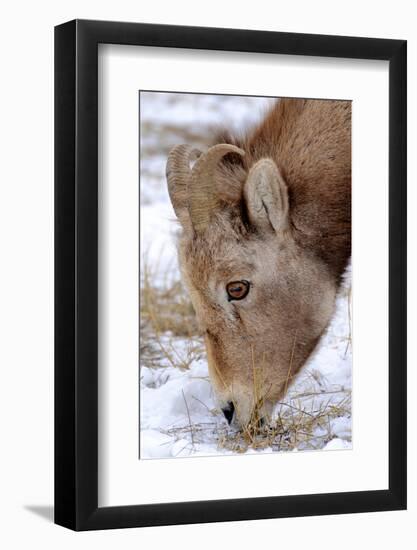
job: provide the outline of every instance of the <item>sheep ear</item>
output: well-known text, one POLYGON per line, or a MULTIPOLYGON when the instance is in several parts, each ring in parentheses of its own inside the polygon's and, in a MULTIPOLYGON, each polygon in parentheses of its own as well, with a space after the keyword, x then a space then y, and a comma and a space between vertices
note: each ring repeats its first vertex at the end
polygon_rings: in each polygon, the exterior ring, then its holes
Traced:
POLYGON ((288 225, 289 210, 287 186, 276 165, 271 159, 260 159, 250 170, 244 188, 244 193, 250 222, 259 229, 264 231, 273 229, 277 233, 284 230, 288 225))

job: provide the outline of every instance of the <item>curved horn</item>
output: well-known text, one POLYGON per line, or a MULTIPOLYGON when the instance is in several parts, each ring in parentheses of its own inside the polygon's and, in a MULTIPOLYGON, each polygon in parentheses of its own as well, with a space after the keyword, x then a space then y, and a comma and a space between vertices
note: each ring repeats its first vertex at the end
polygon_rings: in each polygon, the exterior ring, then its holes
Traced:
POLYGON ((188 192, 189 200, 189 209, 192 225, 197 233, 202 231, 207 227, 212 213, 215 209, 218 203, 216 193, 214 186, 214 174, 217 166, 221 158, 228 153, 233 152, 243 156, 245 154, 243 150, 233 145, 227 144, 219 144, 212 147, 197 160, 192 170, 191 175, 188 192))
POLYGON ((186 144, 182 144, 174 147, 169 153, 166 166, 166 173, 169 195, 177 218, 180 219, 188 205, 187 187, 191 175, 190 164, 191 155, 201 156, 201 152, 186 144))

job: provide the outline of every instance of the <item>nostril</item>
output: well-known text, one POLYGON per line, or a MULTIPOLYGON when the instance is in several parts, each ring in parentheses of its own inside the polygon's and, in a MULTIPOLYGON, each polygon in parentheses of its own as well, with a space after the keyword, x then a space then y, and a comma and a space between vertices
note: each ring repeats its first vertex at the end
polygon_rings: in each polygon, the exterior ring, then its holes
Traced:
POLYGON ((229 425, 231 424, 235 408, 233 402, 229 402, 227 406, 221 409, 229 425))

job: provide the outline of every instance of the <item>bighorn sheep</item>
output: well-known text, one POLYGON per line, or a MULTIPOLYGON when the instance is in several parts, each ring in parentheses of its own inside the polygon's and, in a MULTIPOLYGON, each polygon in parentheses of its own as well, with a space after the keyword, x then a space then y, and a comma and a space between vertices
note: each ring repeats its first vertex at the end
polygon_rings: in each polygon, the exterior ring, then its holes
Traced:
POLYGON ((350 256, 351 228, 351 103, 347 101, 280 99, 257 127, 242 140, 225 134, 204 154, 187 145, 175 146, 170 153, 167 162, 168 190, 176 215, 182 226, 179 248, 180 265, 206 344, 210 377, 220 404, 229 423, 234 415, 239 426, 244 426, 256 416, 260 419, 269 416, 272 405, 285 394, 289 385, 313 351, 332 317, 337 290, 350 256))

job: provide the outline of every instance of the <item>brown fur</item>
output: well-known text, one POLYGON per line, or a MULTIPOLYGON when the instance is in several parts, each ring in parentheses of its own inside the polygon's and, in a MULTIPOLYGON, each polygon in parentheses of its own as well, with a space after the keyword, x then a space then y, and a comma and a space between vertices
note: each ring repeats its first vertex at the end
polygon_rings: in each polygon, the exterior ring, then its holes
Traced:
POLYGON ((336 291, 350 255, 351 106, 349 101, 336 101, 284 99, 279 101, 255 130, 242 140, 223 135, 218 141, 235 144, 246 152, 244 157, 229 153, 220 164, 213 185, 221 202, 204 233, 197 233, 185 224, 179 247, 180 263, 184 279, 189 289, 200 325, 205 334, 210 375, 221 405, 234 402, 238 423, 245 425, 258 407, 268 415, 274 402, 280 399, 315 347, 332 316, 336 291), (251 288, 247 298, 228 302, 225 287, 229 281, 250 280, 251 288))
POLYGON ((292 222, 296 237, 302 246, 308 248, 321 257, 338 278, 343 273, 350 255, 351 237, 351 101, 284 99, 276 104, 259 127, 243 139, 236 138, 227 133, 220 134, 215 141, 237 145, 247 153, 244 158, 228 154, 220 168, 217 186, 220 196, 228 202, 239 202, 242 196, 243 182, 250 167, 261 158, 273 158, 288 186, 292 222))

